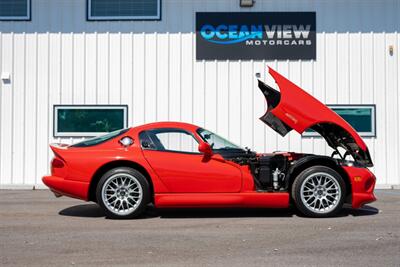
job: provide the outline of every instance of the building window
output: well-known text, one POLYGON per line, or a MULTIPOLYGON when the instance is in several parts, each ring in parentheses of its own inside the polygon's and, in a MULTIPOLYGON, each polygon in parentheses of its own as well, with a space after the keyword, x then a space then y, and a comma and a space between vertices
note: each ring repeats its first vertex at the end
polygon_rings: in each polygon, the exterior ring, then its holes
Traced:
POLYGON ((161 15, 161 5, 160 0, 88 0, 88 20, 159 20, 161 15))
POLYGON ((100 106, 96 105, 92 106, 86 105, 54 105, 54 137, 86 137, 95 136, 125 128, 127 128, 128 108, 126 105, 108 105, 100 106))
MULTIPOLYGON (((358 133, 360 136, 367 137, 376 137, 376 116, 375 105, 326 105, 334 111, 350 124, 358 133)), ((313 136, 319 136, 319 134, 312 130, 308 128, 302 135, 308 137, 313 136)))
POLYGON ((30 1, 32 0, 0 0, 0 20, 30 20, 30 1))

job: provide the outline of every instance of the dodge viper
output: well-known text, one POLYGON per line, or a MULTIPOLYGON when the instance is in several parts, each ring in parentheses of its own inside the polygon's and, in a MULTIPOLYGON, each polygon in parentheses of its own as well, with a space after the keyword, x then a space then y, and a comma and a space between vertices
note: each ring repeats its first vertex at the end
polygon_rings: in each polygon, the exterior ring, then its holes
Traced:
POLYGON ((271 68, 269 72, 277 84, 278 91, 259 80, 258 85, 267 102, 267 110, 260 120, 284 137, 292 129, 302 134, 307 128, 319 133, 333 150, 332 156, 327 156, 290 152, 258 153, 241 147, 206 129, 191 124, 179 122, 158 122, 120 130, 71 145, 59 144, 49 145, 55 154, 51 164, 51 175, 43 177, 43 182, 58 196, 63 195, 84 200, 97 202, 109 218, 136 218, 145 210, 149 203, 153 203, 156 208, 236 207, 263 208, 286 208, 293 204, 304 216, 317 217, 326 217, 338 214, 345 202, 357 209, 366 203, 375 201, 374 190, 376 179, 368 168, 373 165, 367 146, 354 129, 337 114, 306 92, 271 68))

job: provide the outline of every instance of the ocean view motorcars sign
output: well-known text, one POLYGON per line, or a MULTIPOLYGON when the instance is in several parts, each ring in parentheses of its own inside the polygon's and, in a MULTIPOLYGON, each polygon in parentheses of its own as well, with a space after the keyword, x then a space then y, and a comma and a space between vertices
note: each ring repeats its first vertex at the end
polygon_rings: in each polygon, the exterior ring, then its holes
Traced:
POLYGON ((196 15, 196 59, 199 60, 252 60, 250 59, 259 60, 311 60, 316 58, 316 12, 198 12, 196 15))

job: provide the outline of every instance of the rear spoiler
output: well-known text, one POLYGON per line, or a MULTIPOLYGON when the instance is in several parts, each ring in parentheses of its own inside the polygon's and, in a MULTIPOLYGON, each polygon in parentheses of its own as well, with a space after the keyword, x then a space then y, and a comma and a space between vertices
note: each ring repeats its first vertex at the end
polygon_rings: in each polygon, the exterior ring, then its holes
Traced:
POLYGON ((63 160, 65 159, 60 155, 63 154, 65 152, 69 145, 65 144, 58 143, 54 143, 49 145, 51 149, 55 155, 57 157, 61 158, 63 160))

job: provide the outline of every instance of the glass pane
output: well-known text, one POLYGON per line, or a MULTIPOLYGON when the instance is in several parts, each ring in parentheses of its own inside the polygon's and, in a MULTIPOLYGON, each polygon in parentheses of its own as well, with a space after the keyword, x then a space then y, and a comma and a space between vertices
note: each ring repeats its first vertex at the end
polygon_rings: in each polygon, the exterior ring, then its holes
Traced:
POLYGON ((220 136, 212 132, 205 129, 201 129, 197 131, 202 138, 202 139, 210 145, 214 151, 219 150, 243 150, 242 148, 234 144, 220 136))
POLYGON ((65 108, 58 108, 57 111, 57 121, 58 127, 57 132, 62 133, 88 133, 105 132, 109 132, 124 128, 124 109, 89 109, 81 108, 77 109, 65 108))
POLYGON ((85 147, 94 146, 103 143, 116 137, 120 135, 121 135, 129 130, 129 128, 126 129, 118 130, 101 136, 90 139, 71 145, 73 147, 85 147))
POLYGON ((27 17, 28 15, 28 6, 27 1, 30 1, 28 0, 0 0, 0 17, 27 17))
POLYGON ((193 137, 191 135, 177 132, 167 132, 163 133, 160 133, 156 134, 157 138, 159 139, 165 150, 179 151, 186 152, 198 152, 198 147, 197 143, 193 137))
MULTIPOLYGON (((374 134, 374 122, 375 124, 374 117, 374 108, 369 106, 361 106, 363 107, 351 106, 347 107, 343 106, 340 107, 334 106, 330 108, 334 111, 351 125, 357 132, 362 133, 374 134)), ((311 129, 307 129, 306 131, 307 134, 320 135, 311 129)))
POLYGON ((369 108, 359 107, 361 108, 332 108, 335 112, 348 122, 357 132, 372 132, 372 110, 373 109, 369 108))
POLYGON ((178 132, 172 131, 170 132, 164 132, 154 133, 156 137, 159 141, 161 143, 162 149, 162 150, 166 150, 183 152, 198 153, 198 144, 196 140, 193 136, 188 133, 184 132, 178 132))
POLYGON ((158 8, 159 0, 91 0, 91 16, 96 17, 118 17, 153 16, 153 17, 158 15, 158 8))

